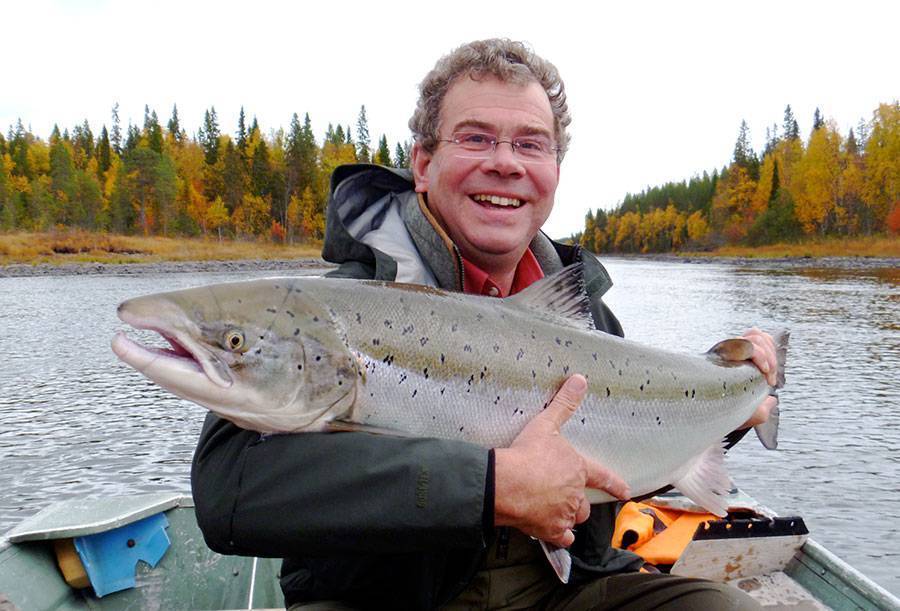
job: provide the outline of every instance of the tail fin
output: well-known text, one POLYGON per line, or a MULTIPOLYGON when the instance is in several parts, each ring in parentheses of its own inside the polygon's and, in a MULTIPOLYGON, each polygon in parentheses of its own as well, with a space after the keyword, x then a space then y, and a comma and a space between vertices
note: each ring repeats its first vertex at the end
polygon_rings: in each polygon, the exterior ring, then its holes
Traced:
MULTIPOLYGON (((755 432, 763 446, 770 450, 776 449, 778 444, 778 434, 780 410, 777 402, 770 412, 767 421, 754 427, 755 432)), ((782 330, 773 334, 776 352, 777 365, 775 389, 782 388, 785 382, 785 365, 790 334, 787 330, 782 330)), ((773 396, 778 400, 777 395, 773 392, 773 396)))

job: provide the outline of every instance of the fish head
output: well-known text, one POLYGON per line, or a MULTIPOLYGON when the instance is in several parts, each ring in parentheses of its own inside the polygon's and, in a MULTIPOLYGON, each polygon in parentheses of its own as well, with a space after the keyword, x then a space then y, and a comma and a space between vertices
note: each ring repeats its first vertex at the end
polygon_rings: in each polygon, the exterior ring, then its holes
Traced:
POLYGON ((290 432, 323 429, 329 420, 344 414, 354 405, 360 372, 331 309, 310 292, 301 289, 296 279, 284 278, 220 284, 128 299, 117 307, 119 319, 135 328, 155 331, 167 340, 171 347, 164 349, 143 346, 119 332, 112 341, 114 354, 154 382, 178 396, 197 403, 247 429, 265 432, 290 432))

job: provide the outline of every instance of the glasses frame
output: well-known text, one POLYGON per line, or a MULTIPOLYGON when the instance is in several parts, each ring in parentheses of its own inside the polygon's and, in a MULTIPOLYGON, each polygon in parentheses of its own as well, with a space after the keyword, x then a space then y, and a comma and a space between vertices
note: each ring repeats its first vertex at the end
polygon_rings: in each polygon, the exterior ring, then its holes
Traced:
POLYGON ((453 144, 461 148, 466 154, 460 157, 475 159, 490 159, 495 153, 499 144, 505 143, 510 144, 515 158, 524 163, 531 163, 544 164, 552 162, 558 162, 558 158, 560 147, 554 144, 550 146, 546 156, 542 153, 540 157, 529 157, 521 153, 522 140, 528 140, 527 136, 505 140, 484 132, 468 131, 453 133, 450 139, 439 138, 438 142, 453 144), (461 136, 473 135, 484 136, 489 147, 482 151, 466 149, 461 136))

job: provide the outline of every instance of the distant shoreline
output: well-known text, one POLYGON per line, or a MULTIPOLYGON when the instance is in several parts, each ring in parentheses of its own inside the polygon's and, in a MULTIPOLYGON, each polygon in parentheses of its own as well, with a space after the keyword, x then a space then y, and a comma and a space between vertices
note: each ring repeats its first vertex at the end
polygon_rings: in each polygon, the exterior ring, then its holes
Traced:
POLYGON ((109 263, 89 262, 67 263, 12 264, 0 266, 0 278, 49 276, 98 275, 139 275, 177 273, 277 271, 292 271, 314 269, 328 269, 334 266, 321 259, 311 258, 301 259, 270 259, 178 261, 139 263, 109 263))
MULTIPOLYGON (((329 269, 335 266, 319 258, 301 258, 297 259, 254 259, 150 262, 146 263, 102 263, 98 262, 46 263, 33 264, 19 263, 0 266, 0 278, 88 275, 140 275, 174 273, 281 271, 291 271, 317 269, 329 269)), ((599 254, 600 260, 612 260, 653 261, 692 264, 722 264, 746 267, 771 268, 775 267, 794 268, 872 269, 889 268, 900 270, 900 257, 782 257, 778 258, 660 254, 631 255, 615 254, 599 254)))

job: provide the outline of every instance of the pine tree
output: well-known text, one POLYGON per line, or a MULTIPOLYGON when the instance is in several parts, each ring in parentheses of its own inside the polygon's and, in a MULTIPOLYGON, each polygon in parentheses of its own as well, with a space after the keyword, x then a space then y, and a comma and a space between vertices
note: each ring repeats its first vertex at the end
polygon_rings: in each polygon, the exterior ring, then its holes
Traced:
POLYGON ((246 159, 247 137, 247 132, 245 126, 245 118, 244 107, 241 106, 239 115, 238 128, 236 135, 236 140, 237 148, 241 154, 242 158, 246 159))
POLYGON ((357 157, 360 162, 368 164, 371 160, 371 156, 370 139, 366 114, 365 106, 362 104, 357 123, 357 157))
POLYGON ((394 167, 403 168, 408 168, 408 162, 405 151, 402 145, 398 142, 395 147, 394 162, 394 167))
POLYGON ((796 140, 800 138, 799 130, 799 126, 794 116, 790 105, 787 105, 784 112, 784 120, 782 130, 785 140, 796 140))
POLYGON ((177 104, 173 104, 172 114, 170 119, 167 124, 168 131, 175 143, 180 144, 184 141, 184 135, 179 120, 177 108, 177 104))
POLYGON ((109 170, 111 163, 111 153, 110 142, 106 126, 104 125, 101 131, 100 137, 97 144, 97 148, 98 168, 101 174, 105 174, 109 170))
POLYGON ((385 166, 391 166, 391 157, 388 143, 385 135, 383 135, 379 141, 379 145, 374 159, 375 163, 385 166))
POLYGON ((343 128, 339 123, 334 133, 334 137, 331 143, 338 145, 345 143, 345 133, 343 128))
POLYGON ((122 152, 122 136, 118 111, 119 105, 117 101, 112 108, 112 131, 110 140, 114 151, 121 156, 122 152))
POLYGON ((818 107, 817 106, 814 113, 813 122, 813 131, 817 130, 824 126, 824 120, 822 116, 818 107))
POLYGON ((198 133, 198 141, 204 150, 206 164, 210 166, 215 165, 218 160, 219 154, 219 137, 220 135, 215 108, 211 106, 210 110, 205 111, 203 123, 198 133))
POLYGON ((123 155, 126 155, 136 149, 140 141, 140 131, 138 127, 129 123, 126 133, 126 142, 125 140, 123 155))
POLYGON ((148 146, 157 153, 162 154, 163 150, 163 138, 162 129, 160 125, 156 111, 154 109, 149 117, 145 126, 145 137, 147 138, 148 146))

